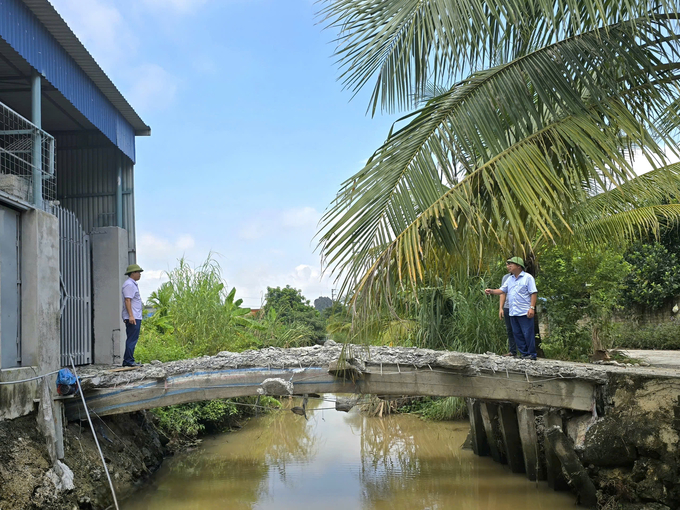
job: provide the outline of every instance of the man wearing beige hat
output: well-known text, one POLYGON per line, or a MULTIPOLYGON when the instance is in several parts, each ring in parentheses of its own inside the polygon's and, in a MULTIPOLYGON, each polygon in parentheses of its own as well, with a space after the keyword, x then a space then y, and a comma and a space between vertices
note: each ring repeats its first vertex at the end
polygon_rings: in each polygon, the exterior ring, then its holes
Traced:
POLYGON ((132 367, 141 366, 141 364, 134 361, 134 352, 139 336, 142 320, 142 303, 137 282, 141 277, 142 268, 136 264, 132 264, 127 267, 125 274, 128 276, 122 287, 122 294, 123 304, 122 317, 126 327, 126 345, 123 360, 123 366, 132 367))
POLYGON ((522 258, 515 256, 506 261, 507 270, 511 275, 502 285, 499 289, 486 289, 485 294, 506 295, 506 299, 509 305, 509 311, 514 339, 523 359, 537 360, 537 355, 535 343, 534 318, 537 298, 537 289, 533 276, 524 271, 525 265, 522 258))

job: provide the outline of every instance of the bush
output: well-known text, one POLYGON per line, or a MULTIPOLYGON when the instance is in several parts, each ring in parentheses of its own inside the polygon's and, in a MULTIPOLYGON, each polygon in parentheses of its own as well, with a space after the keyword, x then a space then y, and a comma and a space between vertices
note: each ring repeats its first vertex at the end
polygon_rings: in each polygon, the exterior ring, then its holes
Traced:
POLYGON ((613 343, 615 347, 635 349, 680 350, 680 321, 673 321, 656 325, 635 326, 629 323, 617 324, 614 330, 613 337, 613 343))
POLYGON ((166 362, 189 358, 189 352, 182 343, 178 341, 174 335, 168 333, 164 334, 160 333, 153 325, 146 324, 146 321, 142 321, 142 332, 141 330, 139 341, 135 350, 135 357, 139 362, 146 363, 156 360, 166 362))
POLYGON ((399 408, 399 413, 407 413, 416 414, 426 420, 439 421, 448 421, 467 418, 467 407, 464 399, 457 397, 424 397, 411 402, 408 404, 399 408))
POLYGON ((660 243, 644 244, 636 243, 627 250, 625 258, 632 266, 632 271, 624 278, 622 293, 623 302, 628 305, 637 305, 649 310, 655 310, 660 308, 671 298, 677 295, 680 291, 680 264, 677 256, 660 243))
POLYGON ((565 359, 584 359, 595 349, 603 349, 610 341, 610 330, 613 313, 617 308, 623 280, 630 267, 619 253, 604 249, 595 249, 580 251, 564 247, 554 247, 541 255, 540 266, 540 274, 536 280, 540 298, 544 296, 549 327, 549 335, 543 341, 543 348, 547 356, 565 359))

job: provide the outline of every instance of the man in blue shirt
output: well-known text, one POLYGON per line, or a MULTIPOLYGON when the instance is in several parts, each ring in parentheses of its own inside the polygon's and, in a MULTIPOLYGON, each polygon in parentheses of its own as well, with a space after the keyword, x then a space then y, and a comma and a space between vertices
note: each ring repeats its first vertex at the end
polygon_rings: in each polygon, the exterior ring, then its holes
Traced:
POLYGON ((537 290, 533 276, 524 271, 525 265, 522 257, 512 257, 506 261, 506 266, 511 275, 502 285, 500 289, 486 289, 485 294, 490 295, 505 295, 509 308, 509 313, 515 341, 522 358, 536 360, 537 356, 535 344, 534 319, 537 296, 537 290))
POLYGON ((130 367, 142 366, 134 361, 134 351, 139 338, 140 331, 142 320, 142 315, 143 307, 137 283, 141 277, 142 268, 136 264, 132 264, 127 267, 125 274, 128 276, 122 287, 122 318, 124 321, 126 329, 126 346, 123 361, 123 366, 130 367))

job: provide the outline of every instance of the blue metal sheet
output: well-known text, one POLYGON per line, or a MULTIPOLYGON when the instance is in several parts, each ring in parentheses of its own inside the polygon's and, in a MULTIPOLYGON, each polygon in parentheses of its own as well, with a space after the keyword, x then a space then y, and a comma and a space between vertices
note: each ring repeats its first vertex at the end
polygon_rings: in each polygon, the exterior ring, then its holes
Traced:
POLYGON ((133 127, 111 103, 74 60, 21 0, 0 0, 0 36, 82 113, 93 124, 126 155, 135 162, 135 132, 133 127))

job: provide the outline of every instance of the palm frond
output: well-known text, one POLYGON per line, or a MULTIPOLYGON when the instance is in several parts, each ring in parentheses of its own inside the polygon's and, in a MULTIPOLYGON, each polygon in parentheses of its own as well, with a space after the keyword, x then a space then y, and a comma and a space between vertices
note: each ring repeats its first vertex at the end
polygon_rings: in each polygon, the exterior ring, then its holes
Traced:
POLYGON ((346 87, 356 92, 375 78, 369 109, 375 112, 379 104, 386 110, 413 106, 425 90, 428 82, 452 83, 471 71, 506 63, 534 50, 566 37, 577 36, 603 27, 678 11, 678 0, 644 0, 633 2, 622 2, 615 0, 542 0, 534 2, 508 2, 504 0, 324 0, 325 5, 319 14, 323 23, 339 32, 336 53, 342 72, 341 77, 346 87))
POLYGON ((479 261, 490 246, 505 248, 521 244, 530 245, 540 236, 550 240, 569 230, 570 205, 613 183, 626 183, 633 175, 628 155, 634 145, 663 160, 664 154, 654 139, 666 140, 666 133, 655 130, 654 122, 677 92, 664 78, 672 51, 653 42, 662 29, 655 21, 637 20, 633 34, 628 23, 562 40, 509 63, 474 74, 405 119, 409 123, 392 134, 362 171, 346 182, 322 220, 322 245, 325 261, 344 277, 343 291, 353 288, 374 295, 394 292, 393 282, 416 282, 424 271, 464 252, 479 261))

